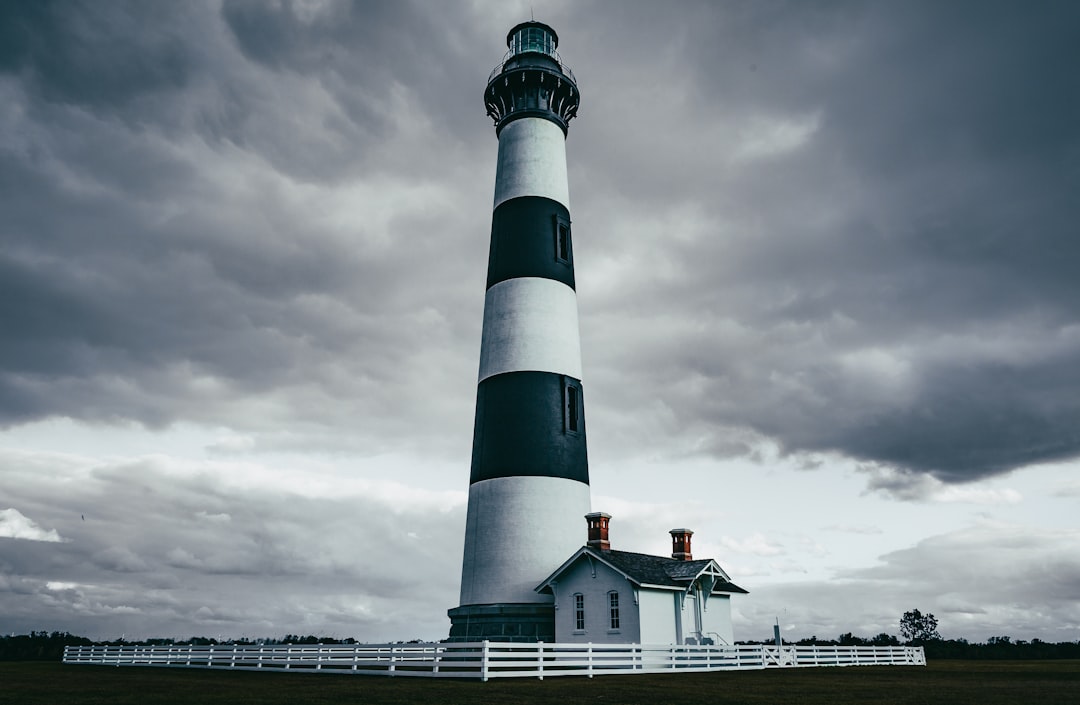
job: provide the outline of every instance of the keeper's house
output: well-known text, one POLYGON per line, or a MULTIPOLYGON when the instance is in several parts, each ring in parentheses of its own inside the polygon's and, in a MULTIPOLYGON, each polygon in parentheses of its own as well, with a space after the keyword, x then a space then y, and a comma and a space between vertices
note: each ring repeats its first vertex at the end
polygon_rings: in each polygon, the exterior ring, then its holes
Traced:
POLYGON ((610 514, 592 513, 585 516, 588 523, 588 542, 536 588, 537 592, 553 595, 555 606, 555 641, 561 643, 617 643, 718 645, 734 643, 730 600, 731 594, 747 594, 747 590, 735 585, 717 562, 711 559, 693 560, 690 543, 693 532, 686 529, 672 529, 673 552, 670 558, 610 549, 609 532, 610 514))

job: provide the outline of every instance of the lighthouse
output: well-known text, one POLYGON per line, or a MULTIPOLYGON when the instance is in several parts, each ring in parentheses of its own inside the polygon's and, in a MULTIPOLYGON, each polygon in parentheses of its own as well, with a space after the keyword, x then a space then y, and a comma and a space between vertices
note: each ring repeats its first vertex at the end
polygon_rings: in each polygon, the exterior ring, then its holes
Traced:
POLYGON ((582 544, 580 527, 582 516, 591 512, 580 347, 565 142, 569 122, 576 114, 580 100, 575 77, 558 55, 558 34, 547 24, 529 20, 512 28, 507 36, 508 51, 489 77, 483 99, 499 140, 476 403, 470 481, 459 606, 450 610, 450 640, 549 641, 554 639, 554 595, 536 592, 537 586, 582 544))

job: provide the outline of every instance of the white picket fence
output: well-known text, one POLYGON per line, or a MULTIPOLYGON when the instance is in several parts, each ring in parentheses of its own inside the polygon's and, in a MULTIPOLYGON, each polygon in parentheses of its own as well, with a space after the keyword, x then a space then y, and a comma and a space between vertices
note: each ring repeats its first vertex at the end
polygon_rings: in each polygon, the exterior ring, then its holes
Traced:
POLYGON ((511 677, 550 677, 554 676, 688 672, 822 666, 926 665, 923 647, 817 646, 769 646, 765 645, 695 646, 620 644, 527 644, 483 641, 466 643, 320 645, 112 646, 66 646, 63 663, 126 666, 158 666, 337 673, 392 676, 489 679, 511 677))

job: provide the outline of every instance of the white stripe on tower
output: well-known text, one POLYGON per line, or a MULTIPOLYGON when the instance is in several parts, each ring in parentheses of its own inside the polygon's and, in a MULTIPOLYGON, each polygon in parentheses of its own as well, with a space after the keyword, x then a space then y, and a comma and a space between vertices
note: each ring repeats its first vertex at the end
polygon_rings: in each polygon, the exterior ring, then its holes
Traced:
POLYGON ((539 277, 519 277, 500 282, 488 289, 485 302, 479 378, 481 382, 491 376, 512 371, 547 371, 581 379, 581 367, 577 301, 575 291, 561 282, 539 277))
POLYGON ((466 542, 460 599, 462 604, 533 603, 542 602, 533 588, 582 545, 581 517, 590 512, 588 486, 561 478, 524 476, 491 479, 472 484, 469 493, 466 534, 474 539, 466 542), (499 541, 474 540, 491 531, 499 531, 499 541), (538 564, 548 564, 551 568, 537 580, 538 564))
POLYGON ((500 131, 495 193, 493 208, 497 208, 502 202, 521 196, 535 196, 548 198, 570 208, 564 132, 560 126, 549 120, 540 118, 525 118, 509 123, 500 131))
POLYGON ((535 21, 519 24, 508 34, 509 53, 490 78, 484 97, 499 138, 499 146, 477 394, 470 487, 459 607, 451 610, 451 639, 550 640, 555 636, 553 598, 534 589, 585 541, 579 527, 590 506, 579 331, 571 235, 565 141, 567 122, 576 115, 579 98, 573 76, 556 54, 557 37, 551 27, 535 21))

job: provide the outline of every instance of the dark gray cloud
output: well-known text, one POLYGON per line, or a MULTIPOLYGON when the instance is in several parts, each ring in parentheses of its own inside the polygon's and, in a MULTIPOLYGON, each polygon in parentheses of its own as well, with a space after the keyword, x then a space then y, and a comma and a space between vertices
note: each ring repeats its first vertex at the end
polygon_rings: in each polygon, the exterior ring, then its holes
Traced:
MULTIPOLYGON (((1076 260, 1080 150, 1071 5, 834 3, 830 4, 687 3, 677 11, 621 2, 619 8, 551 9, 565 57, 578 74, 585 99, 569 140, 593 458, 616 463, 620 453, 746 455, 766 441, 796 453, 834 453, 955 483, 1080 452, 1076 260)), ((495 143, 477 95, 518 11, 386 3, 224 3, 219 6, 51 3, 6 7, 0 53, 1 313, 7 330, 0 348, 0 422, 10 426, 53 416, 160 426, 187 420, 250 431, 300 423, 312 444, 342 443, 375 451, 406 445, 420 452, 463 451, 468 442, 495 143)))
MULTIPOLYGON (((330 65, 307 77, 300 59, 269 71, 241 56, 221 16, 208 5, 175 10, 176 17, 161 18, 155 8, 133 5, 34 6, 3 25, 25 36, 4 56, 7 136, 3 144, 2 309, 7 333, 0 349, 2 422, 10 424, 59 415, 95 421, 136 421, 157 426, 188 418, 205 422, 263 424, 262 416, 236 407, 256 403, 291 406, 304 420, 328 427, 344 417, 369 418, 364 445, 415 426, 425 385, 460 384, 460 407, 468 406, 474 363, 460 357, 461 370, 417 373, 412 391, 400 387, 400 365, 435 348, 456 348, 479 328, 479 312, 459 326, 453 312, 480 300, 463 300, 457 281, 481 280, 482 264, 445 255, 487 231, 482 207, 466 210, 450 187, 465 166, 444 158, 429 177, 411 168, 434 150, 422 131, 430 111, 414 103, 414 90, 384 71, 368 72, 369 85, 349 86, 385 112, 386 124, 371 133, 371 122, 344 105, 346 85, 330 65), (427 270, 437 289, 421 289, 408 276, 427 270), (80 51, 94 55, 93 72, 80 62, 80 51), (64 45, 58 52, 46 51, 54 40, 64 45), (111 69, 141 63, 149 68, 111 69)), ((341 65, 366 63, 357 49, 341 65)), ((435 441, 443 422, 432 416, 435 441)), ((443 157, 462 150, 450 141, 443 157)), ((398 59, 414 60, 399 47, 398 59)))
POLYGON ((1055 642, 1073 640, 1080 617, 1074 597, 1080 582, 1080 564, 1075 531, 1042 529, 991 522, 983 522, 951 532, 930 537, 909 548, 885 554, 876 567, 838 571, 831 581, 803 582, 759 586, 751 597, 735 605, 745 638, 766 638, 760 627, 778 616, 788 638, 796 639, 813 635, 828 639, 849 631, 866 637, 882 632, 899 635, 898 621, 902 613, 916 607, 937 617, 943 637, 983 641, 992 636, 1008 635, 1021 639, 1039 638, 1055 642))
POLYGON ((83 480, 73 487, 62 479, 65 457, 4 455, 0 460, 2 495, 39 528, 38 535, 56 531, 61 542, 0 536, 0 600, 4 605, 4 630, 63 629, 99 637, 208 634, 263 636, 312 632, 380 641, 408 636, 438 639, 446 629, 445 608, 456 596, 463 515, 459 508, 430 503, 403 508, 343 486, 333 498, 278 489, 261 489, 243 476, 243 465, 224 463, 178 463, 151 458, 129 463, 79 468, 83 480), (431 574, 417 582, 413 568, 431 574), (431 610, 414 610, 419 603, 430 604, 431 610))
POLYGON ((609 279, 594 298, 583 275, 583 309, 603 320, 585 336, 593 365, 618 367, 619 377, 595 379, 590 393, 644 409, 656 398, 672 411, 679 445, 720 453, 740 452, 731 429, 745 429, 777 440, 787 451, 830 451, 960 482, 1043 461, 1076 456, 1080 415, 1075 374, 1080 348, 1075 329, 1080 292, 1067 264, 1078 257, 1076 238, 1080 100, 1069 84, 1073 7, 1052 4, 1027 14, 1009 3, 946 8, 844 3, 824 7, 740 5, 665 19, 645 8, 627 12, 618 23, 622 40, 646 48, 607 74, 602 52, 587 55, 595 83, 605 90, 609 75, 618 83, 600 117, 584 108, 570 143, 574 154, 586 154, 589 180, 575 182, 579 225, 582 267, 598 259, 609 279), (664 81, 638 81, 650 64, 662 66, 664 81), (582 190, 593 198, 581 211, 582 190))
POLYGON ((193 59, 184 30, 192 28, 183 9, 171 6, 145 8, 136 2, 113 2, 103 5, 90 2, 59 2, 45 0, 41 3, 5 6, 0 40, 0 66, 6 71, 19 73, 46 101, 75 104, 115 115, 147 95, 183 89, 191 76, 193 59))

